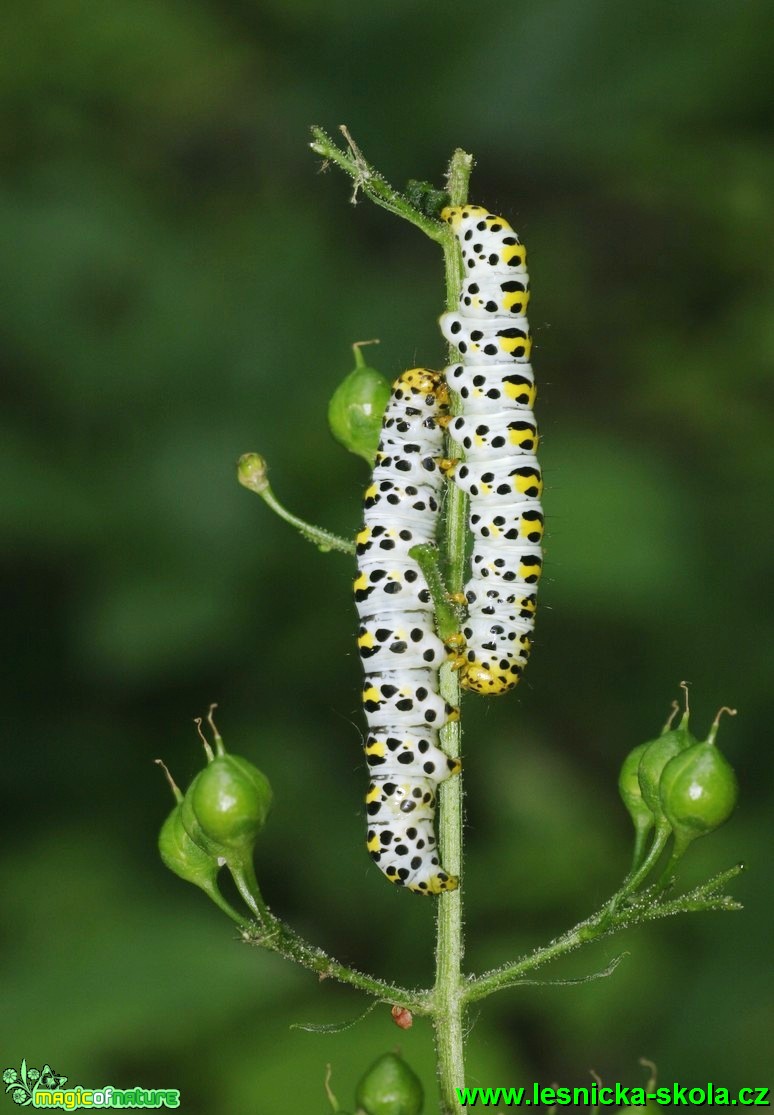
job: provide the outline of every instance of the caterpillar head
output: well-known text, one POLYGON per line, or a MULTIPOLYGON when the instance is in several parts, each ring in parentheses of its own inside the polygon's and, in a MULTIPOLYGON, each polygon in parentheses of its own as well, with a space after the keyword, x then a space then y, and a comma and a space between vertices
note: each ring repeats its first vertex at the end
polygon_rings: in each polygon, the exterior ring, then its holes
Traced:
POLYGON ((517 685, 520 679, 522 667, 510 661, 504 660, 506 666, 502 667, 498 664, 485 664, 480 661, 466 662, 460 669, 460 683, 463 688, 483 696, 499 696, 505 694, 517 685))
POLYGON ((440 216, 442 220, 449 224, 454 232, 458 234, 462 226, 473 221, 499 221, 501 225, 507 224, 503 219, 494 217, 486 208, 475 205, 465 205, 463 206, 448 206, 442 209, 440 216))
POLYGON ((448 390, 441 373, 424 368, 419 367, 405 370, 392 385, 397 398, 416 396, 423 396, 428 405, 435 407, 445 408, 449 402, 448 390))

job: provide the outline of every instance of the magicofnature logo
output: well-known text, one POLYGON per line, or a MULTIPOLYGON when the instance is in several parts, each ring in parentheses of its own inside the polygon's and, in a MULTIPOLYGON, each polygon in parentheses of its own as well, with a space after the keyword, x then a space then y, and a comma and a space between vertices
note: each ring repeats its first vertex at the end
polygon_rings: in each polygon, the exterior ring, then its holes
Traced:
POLYGON ((60 1075, 47 1063, 40 1069, 27 1065, 25 1058, 18 1070, 13 1068, 6 1068, 3 1072, 3 1081, 6 1086, 6 1091, 17 1105, 23 1106, 32 1104, 35 1095, 40 1089, 51 1090, 59 1089, 67 1081, 67 1077, 60 1075))

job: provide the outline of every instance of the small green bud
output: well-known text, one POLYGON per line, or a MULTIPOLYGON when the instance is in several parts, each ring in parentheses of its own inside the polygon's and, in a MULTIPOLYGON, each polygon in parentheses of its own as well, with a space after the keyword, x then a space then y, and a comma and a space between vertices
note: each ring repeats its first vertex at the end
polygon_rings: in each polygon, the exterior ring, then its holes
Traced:
POLYGON ((405 189, 405 196, 412 206, 428 217, 438 219, 442 209, 450 204, 450 194, 446 191, 438 189, 426 181, 410 179, 407 183, 405 189))
POLYGON ((256 452, 242 454, 238 461, 238 480, 241 485, 258 494, 263 494, 269 487, 266 462, 264 458, 256 452))
POLYGON ((369 464, 373 465, 381 433, 382 420, 391 392, 390 384, 380 372, 366 365, 360 349, 361 345, 375 342, 360 342, 352 346, 355 356, 355 367, 338 386, 329 403, 328 414, 329 426, 334 437, 351 452, 363 457, 369 464))
POLYGON ((418 1077, 401 1057, 391 1052, 380 1057, 367 1071, 361 1079, 356 1089, 356 1102, 358 1106, 358 1115, 419 1115, 423 1108, 424 1096, 422 1085, 418 1077))
POLYGON ((663 810, 673 830, 675 842, 674 860, 680 857, 694 839, 712 832, 727 820, 733 811, 738 797, 738 784, 733 769, 715 744, 720 714, 725 710, 721 709, 705 742, 697 743, 672 758, 665 767, 661 778, 660 793, 663 810))
POLYGON ((689 717, 689 710, 687 698, 687 688, 683 684, 686 694, 686 708, 677 728, 671 728, 673 716, 669 719, 661 735, 656 739, 645 745, 638 768, 638 780, 643 801, 654 817, 657 825, 666 826, 667 822, 663 812, 659 791, 660 780, 666 764, 675 756, 697 742, 688 727, 689 717))

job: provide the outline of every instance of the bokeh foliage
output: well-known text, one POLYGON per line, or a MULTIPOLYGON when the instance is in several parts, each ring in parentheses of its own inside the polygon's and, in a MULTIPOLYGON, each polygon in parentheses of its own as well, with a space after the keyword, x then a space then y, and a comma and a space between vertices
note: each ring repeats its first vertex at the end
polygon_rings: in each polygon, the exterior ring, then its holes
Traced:
MULTIPOLYGON (((468 701, 468 961, 478 967, 506 959, 590 911, 626 869, 630 832, 614 786, 621 757, 660 726, 681 678, 690 679, 699 732, 722 702, 741 710, 720 736, 742 783, 742 808, 729 826, 690 854, 688 877, 745 859, 744 913, 659 924, 625 941, 631 955, 610 980, 576 989, 525 988, 484 1004, 471 1037, 469 1083, 584 1082, 591 1066, 607 1080, 640 1081, 639 1055, 657 1061, 662 1081, 764 1084, 770 1063, 770 727, 771 621, 767 590, 771 548, 772 190, 769 5, 763 0, 616 4, 611 0, 496 5, 484 18, 462 4, 167 0, 43 1, 6 10, 0 64, 2 425, 6 776, 4 1064, 48 1061, 75 1083, 181 1087, 187 1112, 323 1110, 323 1063, 334 1062, 334 1085, 347 1105, 360 1071, 396 1042, 432 1089, 431 1042, 424 1026, 399 1035, 383 1009, 337 1038, 287 1031, 289 1022, 356 1017, 362 1001, 237 945, 224 918, 161 868, 154 837, 172 799, 150 760, 162 754, 183 783, 201 762, 190 718, 217 699, 225 742, 268 773, 278 802, 257 856, 266 898, 303 931, 343 959, 404 981, 430 979, 432 906, 387 887, 362 850, 363 772, 348 558, 317 555, 235 483, 238 453, 258 448, 270 459, 275 490, 298 511, 344 533, 356 528, 365 469, 331 441, 324 423, 328 396, 351 365, 350 342, 379 335, 373 362, 391 376, 412 363, 440 364, 441 263, 438 248, 369 206, 348 207, 348 184, 334 172, 322 177, 305 147, 308 124, 346 121, 371 158, 392 180, 438 179, 454 145, 477 155, 472 196, 509 216, 529 248, 549 535, 536 648, 521 691, 500 703, 468 701)), ((566 963, 554 976, 600 968, 622 946, 612 941, 566 963)))

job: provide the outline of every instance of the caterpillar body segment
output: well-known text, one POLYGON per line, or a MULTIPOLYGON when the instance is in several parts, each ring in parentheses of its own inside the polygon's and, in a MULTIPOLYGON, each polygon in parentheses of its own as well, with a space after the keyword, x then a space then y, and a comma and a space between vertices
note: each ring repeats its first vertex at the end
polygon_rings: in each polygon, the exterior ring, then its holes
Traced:
POLYGON ((536 589, 523 585, 510 587, 501 585, 487 584, 476 582, 476 588, 470 581, 466 595, 469 612, 486 616, 490 616, 506 608, 510 615, 514 608, 517 616, 532 623, 536 610, 536 589))
POLYGON ((432 526, 436 521, 439 505, 435 487, 428 484, 417 485, 405 482, 402 478, 390 478, 384 477, 371 485, 366 491, 364 497, 364 509, 366 514, 383 504, 387 505, 389 515, 396 519, 407 518, 417 523, 422 522, 432 526))
POLYGON ((423 369, 411 369, 396 379, 385 414, 371 483, 364 496, 364 524, 356 540, 358 574, 353 588, 360 622, 357 640, 365 675, 363 702, 368 728, 365 751, 371 779, 366 799, 368 852, 388 879, 417 893, 436 894, 456 888, 458 880, 443 870, 438 858, 434 825, 437 783, 459 771, 459 761, 448 758, 438 744, 438 730, 458 713, 439 695, 439 668, 448 653, 435 632, 432 595, 419 565, 408 554, 414 545, 435 541, 443 473, 440 468, 448 392, 440 374, 423 369))
POLYGON ((385 662, 394 667, 398 659, 403 667, 411 669, 433 666, 439 669, 445 658, 444 645, 434 632, 427 629, 426 614, 421 612, 402 612, 398 614, 386 612, 369 617, 362 622, 359 629, 357 643, 362 660, 377 669, 385 662))
POLYGON ((359 573, 354 583, 355 602, 360 618, 378 613, 404 612, 416 607, 418 602, 424 608, 433 606, 430 590, 421 571, 412 559, 398 555, 387 560, 379 554, 373 554, 359 562, 359 573))
POLYGON ((439 867, 434 826, 436 798, 434 785, 429 779, 395 781, 386 777, 370 784, 365 800, 369 823, 366 847, 389 881, 402 885, 417 893, 436 894, 457 888, 458 880, 439 867))
POLYGON ((508 364, 488 365, 484 368, 471 365, 455 364, 446 368, 445 373, 448 384, 460 397, 466 418, 477 414, 490 415, 494 409, 532 410, 536 399, 536 392, 531 364, 508 364))
POLYGON ((437 692, 437 671, 428 669, 407 670, 406 668, 367 673, 367 681, 363 690, 363 702, 367 717, 369 730, 395 727, 402 731, 414 728, 420 731, 436 730, 453 718, 454 711, 437 692))
POLYGON ((467 317, 473 319, 490 319, 494 317, 523 317, 529 302, 529 282, 527 274, 521 274, 516 277, 504 276, 494 273, 487 275, 481 274, 465 279, 460 297, 460 311, 467 317))
MULTIPOLYGON (((376 467, 381 480, 391 479, 398 483, 423 487, 430 487, 437 495, 442 480, 437 457, 427 452, 421 453, 416 452, 404 454, 400 443, 387 441, 380 444, 381 448, 377 451, 376 467)), ((438 427, 439 435, 443 432, 438 427)))
POLYGON ((458 650, 454 663, 464 688, 486 695, 501 695, 518 683, 530 653, 538 582, 542 568, 542 476, 536 455, 540 440, 533 412, 536 394, 530 358, 532 345, 526 313, 530 297, 525 250, 509 222, 479 206, 447 207, 440 213, 460 242, 465 274, 457 310, 440 316, 441 333, 460 353, 460 362, 445 369, 447 386, 459 395, 462 413, 450 421, 449 432, 464 450, 466 460, 447 463, 446 472, 458 487, 469 494, 469 523, 474 539, 469 582, 465 586, 469 614, 461 629, 466 645, 458 650))
POLYGON ((518 237, 509 223, 503 218, 490 213, 483 207, 471 205, 456 207, 445 207, 440 215, 451 227, 460 243, 464 266, 468 275, 489 279, 494 276, 509 276, 526 275, 526 249, 519 242, 518 237))
POLYGON ((467 365, 484 365, 495 362, 511 361, 527 363, 530 357, 532 344, 527 320, 524 316, 513 319, 501 318, 492 318, 485 321, 471 320, 461 313, 445 313, 438 319, 443 336, 458 349, 467 365))
POLYGON ((542 490, 542 475, 536 457, 526 454, 513 457, 509 456, 495 458, 488 462, 455 462, 450 470, 453 481, 476 502, 487 498, 492 505, 496 503, 513 507, 528 499, 539 500, 542 490))
POLYGON ((509 547, 507 559, 503 552, 503 545, 499 542, 476 541, 472 554, 471 567, 475 577, 481 580, 503 581, 509 583, 536 585, 539 580, 542 569, 542 551, 539 546, 509 547))
POLYGON ((426 776, 440 781, 451 775, 459 772, 461 765, 459 760, 448 757, 433 741, 431 732, 420 735, 408 731, 396 736, 385 733, 368 735, 365 746, 365 755, 372 774, 378 775, 380 768, 389 767, 398 770, 419 765, 426 776))
POLYGON ((454 439, 464 448, 467 461, 491 460, 498 449, 514 454, 534 454, 538 448, 539 438, 535 420, 509 410, 498 410, 485 415, 471 415, 454 418, 448 428, 454 439))
POLYGON ((540 500, 532 499, 521 503, 503 506, 488 506, 484 511, 476 510, 470 515, 470 528, 476 538, 500 540, 519 545, 530 543, 539 545, 543 535, 543 515, 540 500))
POLYGON ((356 536, 356 554, 358 558, 373 554, 396 555, 408 556, 408 552, 413 546, 433 541, 435 534, 434 530, 421 523, 409 525, 403 520, 391 525, 385 525, 384 521, 376 521, 379 517, 376 513, 356 536))

